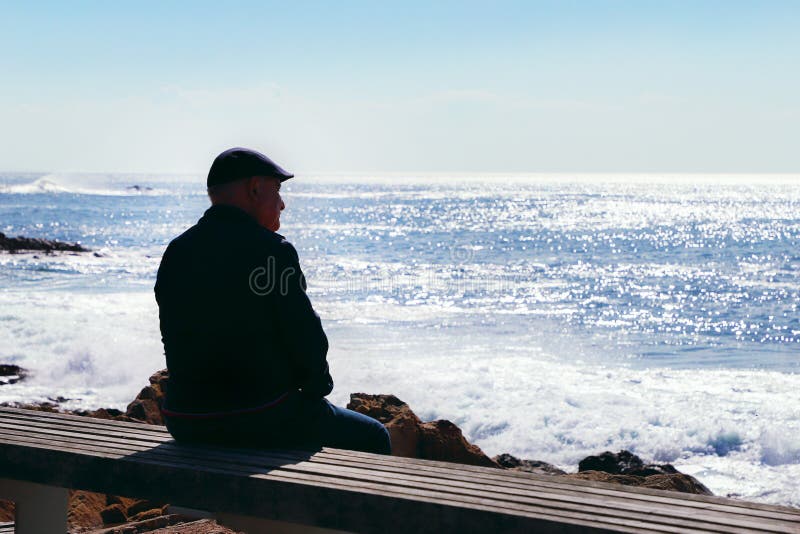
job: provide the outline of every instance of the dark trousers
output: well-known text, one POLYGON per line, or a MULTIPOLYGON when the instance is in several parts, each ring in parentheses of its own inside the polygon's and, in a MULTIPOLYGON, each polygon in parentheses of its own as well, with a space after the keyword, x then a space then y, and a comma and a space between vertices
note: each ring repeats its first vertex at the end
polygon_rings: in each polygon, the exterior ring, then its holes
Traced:
POLYGON ((165 417, 167 429, 177 441, 184 442, 239 447, 268 449, 273 448, 296 449, 313 451, 325 447, 330 447, 390 455, 391 447, 388 431, 379 421, 357 412, 335 406, 324 399, 307 399, 299 394, 293 394, 280 405, 257 413, 208 419, 187 419, 175 417, 165 417))

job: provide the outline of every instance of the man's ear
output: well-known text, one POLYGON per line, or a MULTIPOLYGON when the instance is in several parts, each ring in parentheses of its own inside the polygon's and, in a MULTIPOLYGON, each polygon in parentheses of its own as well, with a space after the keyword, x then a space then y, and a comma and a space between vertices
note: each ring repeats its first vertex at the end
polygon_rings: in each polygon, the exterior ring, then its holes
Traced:
POLYGON ((248 179, 247 184, 247 197, 256 197, 261 191, 261 185, 260 181, 257 177, 253 176, 248 179))

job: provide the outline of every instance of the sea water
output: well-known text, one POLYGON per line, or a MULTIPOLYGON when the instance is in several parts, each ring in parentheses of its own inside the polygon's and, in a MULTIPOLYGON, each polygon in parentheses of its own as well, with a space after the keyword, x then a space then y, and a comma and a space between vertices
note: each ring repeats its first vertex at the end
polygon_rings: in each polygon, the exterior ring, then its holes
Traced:
MULTIPOLYGON (((309 294, 331 340, 330 363, 336 386, 330 400, 344 405, 350 392, 395 393, 425 419, 449 418, 490 455, 506 452, 572 469, 587 454, 628 449, 650 461, 669 462, 697 477, 717 494, 800 506, 800 209, 800 178, 788 176, 621 176, 617 175, 369 176, 302 176, 285 183, 281 233, 297 246, 309 284, 309 294)), ((97 254, 0 254, 0 363, 15 363, 32 371, 27 381, 0 387, 0 401, 40 401, 63 396, 66 408, 125 407, 153 371, 165 367, 152 288, 165 244, 201 217, 208 204, 201 176, 0 174, 0 233, 80 242, 97 254)))

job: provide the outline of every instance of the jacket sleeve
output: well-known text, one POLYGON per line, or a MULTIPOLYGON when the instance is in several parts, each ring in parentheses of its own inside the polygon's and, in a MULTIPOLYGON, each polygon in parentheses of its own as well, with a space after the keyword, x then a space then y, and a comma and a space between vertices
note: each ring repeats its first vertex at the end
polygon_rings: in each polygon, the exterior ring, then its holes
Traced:
POLYGON ((277 297, 279 330, 283 339, 284 346, 289 354, 291 367, 299 389, 306 395, 316 398, 321 398, 329 394, 334 387, 327 360, 328 341, 322 327, 320 318, 313 308, 306 294, 306 281, 299 264, 297 252, 289 242, 284 240, 280 245, 276 265, 277 286, 275 288, 277 297))

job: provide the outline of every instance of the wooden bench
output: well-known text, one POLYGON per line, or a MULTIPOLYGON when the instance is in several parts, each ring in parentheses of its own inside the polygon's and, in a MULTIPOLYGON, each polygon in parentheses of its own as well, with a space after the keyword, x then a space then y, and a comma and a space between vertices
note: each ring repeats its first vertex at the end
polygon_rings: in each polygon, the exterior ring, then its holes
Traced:
POLYGON ((17 534, 66 533, 67 488, 72 488, 157 500, 188 508, 209 511, 221 523, 246 532, 317 532, 323 528, 357 532, 574 532, 597 531, 658 532, 800 532, 800 510, 723 498, 683 494, 439 462, 391 457, 327 448, 313 454, 294 451, 256 451, 177 445, 162 427, 7 408, 0 408, 0 497, 17 502, 17 534))

